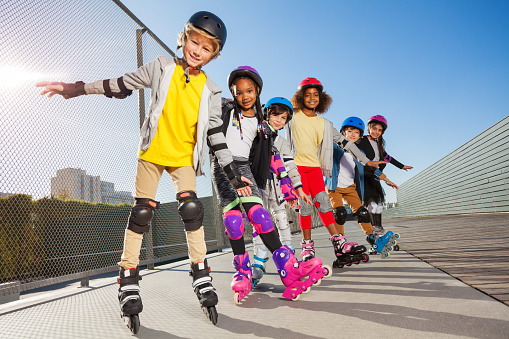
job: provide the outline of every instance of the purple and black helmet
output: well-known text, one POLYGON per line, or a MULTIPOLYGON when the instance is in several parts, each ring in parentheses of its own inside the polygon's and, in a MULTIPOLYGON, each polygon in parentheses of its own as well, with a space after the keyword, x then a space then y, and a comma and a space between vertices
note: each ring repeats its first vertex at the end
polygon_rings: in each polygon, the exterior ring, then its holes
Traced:
POLYGON ((257 70, 249 66, 239 66, 230 73, 227 79, 228 87, 229 88, 231 88, 236 78, 244 76, 248 77, 253 80, 258 87, 259 88, 259 92, 260 94, 263 86, 263 81, 257 70))

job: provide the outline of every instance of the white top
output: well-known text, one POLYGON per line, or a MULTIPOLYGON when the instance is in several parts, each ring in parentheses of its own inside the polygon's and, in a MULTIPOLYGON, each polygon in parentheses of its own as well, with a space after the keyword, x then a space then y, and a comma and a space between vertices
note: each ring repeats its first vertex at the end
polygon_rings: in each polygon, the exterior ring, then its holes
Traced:
POLYGON ((375 140, 368 139, 373 149, 375 154, 374 159, 371 160, 374 161, 380 161, 380 156, 378 146, 375 140))
POLYGON ((237 129, 238 126, 233 126, 233 121, 234 115, 232 111, 226 135, 226 141, 228 149, 229 149, 234 157, 249 158, 250 151, 253 141, 257 134, 258 122, 256 116, 250 117, 246 117, 241 115, 240 124, 242 128, 242 141, 241 138, 240 129, 241 128, 237 129))
POLYGON ((356 165, 351 154, 345 152, 341 159, 340 164, 340 170, 338 176, 338 188, 346 188, 354 184, 355 168, 356 165))

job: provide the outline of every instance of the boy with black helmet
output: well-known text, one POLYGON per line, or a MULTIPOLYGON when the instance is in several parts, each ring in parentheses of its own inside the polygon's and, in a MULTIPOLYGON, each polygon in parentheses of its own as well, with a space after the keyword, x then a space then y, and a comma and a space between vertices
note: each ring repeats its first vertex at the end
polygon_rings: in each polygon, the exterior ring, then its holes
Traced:
POLYGON ((149 231, 151 220, 159 204, 155 199, 158 184, 164 170, 169 173, 174 183, 179 213, 185 227, 193 280, 193 286, 201 305, 208 313, 210 320, 215 324, 217 320, 216 306, 218 299, 212 284, 206 257, 206 247, 202 223, 204 210, 196 194, 196 176, 203 175, 208 142, 231 183, 242 195, 250 195, 250 190, 243 181, 228 149, 216 146, 225 144, 224 135, 216 129, 221 125, 221 91, 200 68, 218 56, 226 41, 226 28, 222 20, 212 13, 203 11, 192 15, 178 39, 178 49, 182 48, 182 58, 170 58, 162 56, 131 73, 127 73, 117 79, 101 80, 89 83, 78 82, 74 84, 41 82, 36 85, 46 89, 40 94, 61 95, 66 99, 81 95, 103 94, 108 97, 127 98, 135 89, 151 88, 151 101, 148 112, 140 131, 140 141, 135 186, 135 203, 130 214, 124 240, 124 248, 120 262, 119 299, 122 315, 129 318, 129 326, 133 333, 137 333, 139 326, 138 314, 143 308, 139 292, 139 256, 144 233, 149 231))

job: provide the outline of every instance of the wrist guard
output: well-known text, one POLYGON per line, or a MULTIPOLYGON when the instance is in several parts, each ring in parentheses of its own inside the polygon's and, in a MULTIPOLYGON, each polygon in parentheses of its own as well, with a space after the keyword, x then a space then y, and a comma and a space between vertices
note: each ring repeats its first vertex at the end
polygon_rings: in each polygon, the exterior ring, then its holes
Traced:
POLYGON ((271 160, 270 171, 276 175, 276 177, 279 181, 283 196, 285 200, 293 200, 297 198, 293 192, 293 186, 290 178, 289 178, 283 163, 279 154, 272 153, 271 160))
POLYGON ((248 184, 241 180, 241 175, 238 169, 234 163, 231 163, 224 167, 225 174, 226 173, 228 178, 235 189, 237 189, 248 186, 248 184))
POLYGON ((76 97, 81 95, 85 95, 85 92, 84 87, 85 83, 81 81, 74 83, 53 82, 50 84, 55 85, 63 85, 63 90, 59 93, 66 99, 76 97))

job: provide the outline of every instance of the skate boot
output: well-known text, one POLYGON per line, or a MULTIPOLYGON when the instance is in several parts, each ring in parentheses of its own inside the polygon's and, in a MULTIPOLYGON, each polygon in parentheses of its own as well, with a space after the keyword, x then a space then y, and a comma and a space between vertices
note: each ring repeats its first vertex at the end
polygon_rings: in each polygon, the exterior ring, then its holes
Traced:
POLYGON ((120 267, 118 282, 120 285, 118 292, 118 296, 121 312, 121 316, 127 323, 127 325, 133 334, 136 334, 139 330, 140 323, 138 314, 142 312, 143 307, 140 295, 139 280, 143 279, 139 275, 139 268, 127 269, 120 267))
POLYGON ((259 246, 256 246, 254 252, 254 261, 252 265, 252 288, 254 288, 259 282, 263 276, 266 271, 265 269, 267 261, 268 261, 269 257, 267 248, 259 246))
POLYGON ((314 258, 315 256, 314 242, 311 239, 307 240, 303 239, 301 243, 302 249, 302 251, 300 255, 303 261, 307 261, 314 258))
POLYGON ((398 234, 388 230, 384 235, 379 237, 373 234, 367 236, 367 240, 375 251, 380 254, 382 259, 390 257, 390 252, 394 250, 393 246, 397 245, 397 239, 401 236, 398 234))
POLYGON ((334 247, 335 253, 337 259, 333 263, 333 268, 341 268, 345 266, 351 266, 352 263, 358 264, 362 261, 363 262, 369 261, 369 257, 366 253, 366 247, 357 243, 353 242, 347 242, 345 236, 341 234, 335 234, 330 239, 334 247))
POLYGON ((218 302, 218 297, 212 284, 212 277, 209 276, 210 270, 206 258, 205 261, 195 264, 191 263, 191 269, 190 274, 193 278, 192 286, 197 296, 203 311, 215 326, 217 322, 218 314, 215 306, 218 302))
POLYGON ((302 293, 308 293, 312 285, 319 285, 322 278, 327 278, 331 276, 332 272, 331 268, 326 265, 322 265, 321 259, 317 258, 312 258, 307 261, 297 261, 296 257, 288 247, 283 246, 273 253, 273 259, 283 283, 286 287, 285 291, 283 293, 283 297, 294 301, 298 301, 302 293))
POLYGON ((234 275, 231 285, 232 290, 235 291, 234 296, 234 301, 235 305, 239 305, 242 300, 248 295, 252 287, 251 276, 252 278, 252 272, 247 250, 243 255, 234 255, 233 265, 237 271, 234 275))
MULTIPOLYGON (((385 234, 385 230, 380 226, 376 226, 376 224, 375 223, 372 227, 373 229, 373 233, 375 236, 375 238, 377 238, 384 235, 385 234)), ((379 253, 372 247, 371 247, 368 253, 371 255, 379 253)), ((372 220, 377 220, 376 217, 376 215, 372 215, 372 220)))

